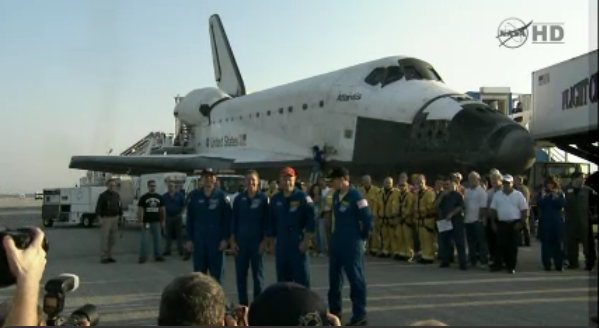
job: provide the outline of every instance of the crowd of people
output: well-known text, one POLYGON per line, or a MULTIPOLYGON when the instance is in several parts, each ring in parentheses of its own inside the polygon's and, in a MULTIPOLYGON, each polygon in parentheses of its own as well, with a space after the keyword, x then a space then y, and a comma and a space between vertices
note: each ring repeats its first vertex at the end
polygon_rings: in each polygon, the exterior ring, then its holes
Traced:
MULTIPOLYGON (((184 196, 176 191, 173 183, 164 195, 157 194, 155 181, 148 181, 148 192, 139 199, 138 220, 142 226, 139 263, 147 262, 147 234, 152 235, 154 259, 161 263, 170 252, 174 238, 180 256, 185 260, 192 259, 194 273, 175 278, 163 291, 158 320, 159 325, 341 325, 341 294, 344 272, 349 282, 352 315, 348 325, 367 325, 366 301, 367 288, 364 265, 365 255, 426 264, 439 260, 441 268, 448 268, 457 259, 458 269, 480 268, 515 273, 519 247, 531 246, 531 230, 542 242, 541 263, 546 270, 578 269, 578 247, 582 244, 587 270, 592 270, 597 258, 590 219, 596 192, 585 185, 581 174, 575 173, 570 184, 562 188, 558 179, 549 175, 540 191, 531 196, 522 179, 493 170, 484 179, 478 172, 470 172, 464 185, 458 172, 438 179, 429 187, 425 176, 400 174, 396 184, 391 177, 385 178, 381 187, 375 186, 370 176, 364 176, 358 188, 351 183, 349 171, 339 167, 333 169, 327 179, 321 177, 311 188, 299 183, 294 168, 287 167, 280 170, 280 180, 271 182, 268 190, 260 190, 260 174, 254 170, 246 172, 245 189, 232 197, 217 187, 217 176, 210 168, 203 171, 197 189, 184 196), (310 290, 310 255, 329 257, 329 289, 326 302, 310 290), (235 257, 235 274, 239 306, 228 305, 222 290, 227 252, 235 257), (276 284, 264 289, 263 264, 265 254, 275 255, 276 284), (247 281, 250 268, 253 276, 253 302, 248 302, 247 281), (530 224, 531 197, 535 199, 538 210, 535 220, 538 224, 530 224), (167 239, 166 247, 161 253, 160 244, 161 234, 167 239), (187 219, 183 230, 182 214, 186 210, 187 219)), ((17 278, 17 295, 37 296, 46 253, 36 248, 42 232, 37 229, 34 241, 28 250, 16 250, 8 239, 4 241, 12 271, 17 278)), ((102 263, 116 263, 111 253, 114 242, 114 225, 123 210, 111 180, 106 192, 99 197, 97 212, 102 224, 102 263)), ((31 303, 16 296, 11 310, 5 321, 14 325, 36 325, 40 322, 27 321, 23 308, 38 309, 31 303)))

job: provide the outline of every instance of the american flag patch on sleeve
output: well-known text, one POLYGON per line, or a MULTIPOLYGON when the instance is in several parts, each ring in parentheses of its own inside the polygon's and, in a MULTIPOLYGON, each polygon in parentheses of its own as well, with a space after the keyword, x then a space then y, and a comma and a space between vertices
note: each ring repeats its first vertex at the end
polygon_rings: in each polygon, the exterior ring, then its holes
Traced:
POLYGON ((368 207, 368 203, 366 199, 361 199, 361 200, 357 202, 358 208, 361 209, 367 207, 368 207))
POLYGON ((309 204, 313 203, 313 201, 311 197, 310 196, 306 196, 306 202, 309 204))

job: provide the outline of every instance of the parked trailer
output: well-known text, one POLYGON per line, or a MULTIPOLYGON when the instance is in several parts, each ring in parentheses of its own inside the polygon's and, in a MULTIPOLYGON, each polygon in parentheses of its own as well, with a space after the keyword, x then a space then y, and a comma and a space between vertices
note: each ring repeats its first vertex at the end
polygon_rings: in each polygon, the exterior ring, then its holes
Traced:
MULTIPOLYGON (((97 201, 100 194, 106 190, 105 182, 100 184, 86 185, 75 187, 43 189, 42 218, 44 226, 50 227, 57 223, 69 225, 81 225, 87 227, 93 227, 98 221, 95 213, 97 201)), ((118 177, 114 177, 117 181, 117 185, 116 190, 119 194, 124 207, 123 212, 127 209, 125 205, 133 199, 133 190, 132 181, 129 177, 122 176, 118 177)), ((123 225, 123 217, 120 218, 119 225, 123 225)))
POLYGON ((43 194, 42 217, 43 223, 45 227, 50 227, 57 223, 61 223, 71 225, 81 225, 87 227, 92 227, 97 221, 95 213, 96 206, 99 195, 106 190, 107 187, 93 186, 87 187, 66 188, 48 189, 44 189, 43 194))

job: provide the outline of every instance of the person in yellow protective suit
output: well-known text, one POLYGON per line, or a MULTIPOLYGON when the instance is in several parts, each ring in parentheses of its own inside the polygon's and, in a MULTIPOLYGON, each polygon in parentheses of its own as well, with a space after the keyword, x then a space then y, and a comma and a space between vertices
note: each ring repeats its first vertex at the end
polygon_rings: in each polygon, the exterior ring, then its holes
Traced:
POLYGON ((414 194, 409 189, 407 179, 399 183, 398 203, 397 201, 398 211, 397 217, 398 221, 396 232, 398 244, 395 255, 395 259, 402 261, 412 261, 414 255, 413 240, 412 236, 413 232, 413 226, 414 222, 412 218, 412 211, 414 198, 414 194))
POLYGON ((279 189, 278 184, 276 180, 273 180, 269 181, 269 187, 265 194, 269 199, 276 193, 280 190, 279 189))
POLYGON ((325 220, 326 237, 327 249, 327 253, 329 256, 331 239, 334 225, 334 215, 332 210, 333 208, 333 197, 335 190, 331 187, 329 187, 328 191, 324 199, 324 203, 322 207, 323 209, 323 213, 322 215, 325 220))
POLYGON ((390 176, 384 179, 383 190, 379 193, 378 206, 378 220, 380 220, 380 225, 382 241, 382 250, 379 254, 379 257, 389 257, 393 254, 392 245, 392 241, 396 236, 395 232, 397 220, 396 219, 397 211, 398 189, 393 186, 393 180, 390 176))
POLYGON ((420 263, 426 264, 430 264, 434 262, 435 224, 436 226, 436 220, 435 193, 433 189, 426 186, 426 181, 424 175, 419 175, 416 180, 416 187, 418 191, 415 195, 414 208, 416 221, 417 225, 421 251, 421 258, 420 263))
POLYGON ((373 222, 373 230, 368 243, 367 247, 367 251, 373 256, 377 254, 381 250, 380 243, 380 222, 377 218, 378 212, 378 208, 377 206, 381 190, 377 187, 372 185, 372 180, 370 176, 366 175, 362 177, 362 185, 359 189, 365 199, 367 199, 369 206, 371 210, 373 222))

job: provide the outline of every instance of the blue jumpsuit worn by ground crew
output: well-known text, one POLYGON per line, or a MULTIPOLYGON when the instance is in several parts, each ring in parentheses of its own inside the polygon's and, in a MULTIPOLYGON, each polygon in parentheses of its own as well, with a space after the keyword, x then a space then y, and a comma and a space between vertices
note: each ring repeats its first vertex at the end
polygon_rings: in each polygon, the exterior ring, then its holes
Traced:
POLYGON ((352 302, 352 323, 366 318, 366 284, 364 274, 364 245, 367 240, 372 229, 372 215, 367 202, 361 193, 356 189, 351 187, 343 199, 339 199, 339 190, 333 196, 333 209, 335 218, 334 229, 332 237, 329 268, 329 274, 330 288, 328 294, 328 301, 331 314, 340 315, 342 310, 342 304, 341 293, 343 285, 343 269, 350 283, 350 298, 352 302))
POLYGON ((231 224, 231 205, 228 196, 222 191, 215 188, 210 196, 206 196, 203 188, 192 191, 189 195, 189 199, 187 209, 187 214, 186 231, 188 240, 193 242, 193 266, 195 272, 209 273, 213 277, 222 285, 222 281, 224 274, 225 252, 218 249, 221 241, 226 241, 230 238, 231 224))
POLYGON ((562 245, 563 241, 564 217, 562 211, 565 205, 565 196, 563 192, 559 191, 556 196, 548 193, 541 197, 540 194, 537 203, 537 207, 540 215, 538 219, 542 248, 541 253, 543 265, 547 271, 551 269, 551 261, 553 258, 554 265, 556 270, 561 270, 563 267, 563 254, 562 245))
POLYGON ((249 305, 247 286, 247 282, 248 270, 251 264, 253 283, 253 299, 256 299, 262 291, 263 285, 263 257, 260 251, 260 245, 263 243, 268 231, 269 214, 268 197, 263 193, 258 190, 252 199, 245 190, 244 192, 235 197, 233 205, 233 213, 232 217, 233 225, 233 238, 238 249, 238 253, 235 259, 237 286, 239 301, 241 305, 249 305))
POLYGON ((269 236, 275 239, 275 251, 277 282, 294 282, 304 286, 310 289, 309 258, 307 251, 301 252, 299 248, 305 237, 305 233, 313 234, 315 226, 313 203, 312 199, 305 193, 299 189, 295 188, 289 197, 285 196, 284 192, 280 192, 271 197, 270 204, 269 231, 269 236))

